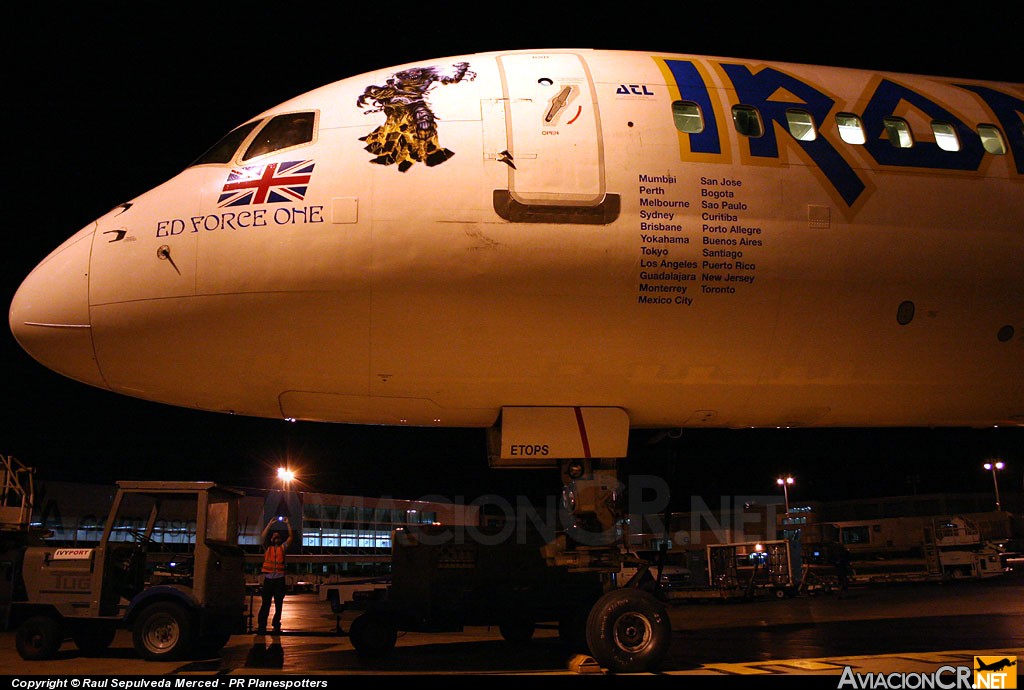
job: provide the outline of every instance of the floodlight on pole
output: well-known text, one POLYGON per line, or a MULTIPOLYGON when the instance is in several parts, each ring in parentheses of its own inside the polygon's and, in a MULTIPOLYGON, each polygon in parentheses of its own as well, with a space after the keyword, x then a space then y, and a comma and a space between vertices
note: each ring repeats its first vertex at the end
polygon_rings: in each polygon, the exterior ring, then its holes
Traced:
POLYGON ((794 484, 794 480, 792 476, 786 476, 777 478, 777 484, 783 487, 785 504, 785 510, 787 514, 790 513, 788 495, 788 486, 794 484))
POLYGON ((997 471, 1002 470, 1005 466, 1004 462, 997 460, 991 461, 983 464, 984 469, 992 472, 995 493, 996 507, 997 511, 1001 511, 1001 504, 1000 497, 997 474, 997 471))

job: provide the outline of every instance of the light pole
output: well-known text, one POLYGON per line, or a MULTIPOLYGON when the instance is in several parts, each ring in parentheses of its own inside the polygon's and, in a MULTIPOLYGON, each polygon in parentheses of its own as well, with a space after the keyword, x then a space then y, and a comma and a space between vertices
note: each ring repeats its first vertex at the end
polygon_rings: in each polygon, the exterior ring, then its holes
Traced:
POLYGON ((777 478, 777 484, 781 486, 784 492, 785 508, 786 514, 790 513, 788 497, 788 486, 793 484, 795 479, 791 476, 777 478))
POLYGON ((1001 511, 1001 505, 998 482, 997 475, 997 471, 1003 469, 1005 465, 1002 461, 997 460, 993 462, 986 462, 983 466, 985 470, 991 470, 994 484, 996 505, 997 511, 1001 511))

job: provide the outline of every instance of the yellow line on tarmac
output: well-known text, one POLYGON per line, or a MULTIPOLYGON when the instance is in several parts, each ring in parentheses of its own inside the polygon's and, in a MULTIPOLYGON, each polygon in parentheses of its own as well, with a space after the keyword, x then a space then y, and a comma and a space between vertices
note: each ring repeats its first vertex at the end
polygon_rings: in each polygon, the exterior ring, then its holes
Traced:
POLYGON ((845 666, 841 664, 803 659, 791 660, 776 662, 772 663, 775 665, 788 667, 811 671, 826 671, 831 670, 839 672, 845 666))
POLYGON ((745 675, 768 674, 773 672, 755 667, 748 664, 710 664, 702 666, 702 669, 730 675, 745 675))
POLYGON ((762 675, 781 674, 794 670, 813 672, 822 671, 840 673, 846 665, 859 666, 856 662, 875 661, 882 659, 900 659, 928 664, 945 665, 956 663, 967 665, 972 664, 974 656, 1013 656, 1024 657, 1024 649, 1007 648, 994 650, 959 650, 939 652, 910 653, 805 659, 791 659, 736 663, 717 663, 702 665, 700 671, 732 675, 762 675))

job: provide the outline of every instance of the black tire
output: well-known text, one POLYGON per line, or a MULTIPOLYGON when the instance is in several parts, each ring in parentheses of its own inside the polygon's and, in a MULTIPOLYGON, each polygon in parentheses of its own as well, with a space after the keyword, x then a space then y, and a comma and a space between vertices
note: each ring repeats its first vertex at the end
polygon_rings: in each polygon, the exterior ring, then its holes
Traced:
POLYGON ((376 660, 387 656, 393 649, 397 641, 397 630, 394 624, 387 616, 372 612, 366 612, 354 620, 349 631, 349 637, 358 655, 365 660, 376 660))
POLYGON ((536 629, 536 625, 533 620, 526 618, 509 619, 499 625, 499 630, 504 640, 514 644, 523 644, 529 642, 532 638, 536 629))
POLYGON ((665 606, 650 593, 630 588, 613 590, 600 598, 590 611, 587 622, 587 641, 592 656, 603 667, 618 673, 638 672, 652 669, 659 664, 667 652, 671 642, 671 624, 665 606))
POLYGON ((138 654, 148 660, 157 661, 176 660, 182 658, 190 649, 192 642, 192 624, 186 612, 179 604, 171 602, 160 602, 147 607, 140 615, 133 628, 133 643, 138 654))
POLYGON ((63 633, 60 623, 54 617, 43 615, 31 616, 19 626, 16 633, 16 649, 23 660, 30 661, 46 660, 54 657, 59 649, 63 641, 63 633))
POLYGON ((101 623, 91 625, 82 623, 75 626, 70 633, 78 649, 86 656, 97 656, 106 651, 112 643, 116 633, 116 629, 113 625, 101 623))

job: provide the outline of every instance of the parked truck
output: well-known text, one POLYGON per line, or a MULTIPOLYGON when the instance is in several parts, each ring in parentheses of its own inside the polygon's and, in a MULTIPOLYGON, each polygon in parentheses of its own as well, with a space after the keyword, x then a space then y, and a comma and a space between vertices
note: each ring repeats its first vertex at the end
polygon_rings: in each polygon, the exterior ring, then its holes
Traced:
POLYGON ((340 588, 328 595, 339 614, 353 611, 356 615, 349 628, 350 640, 361 658, 377 659, 388 654, 395 645, 399 631, 452 632, 473 625, 494 625, 509 643, 523 643, 531 638, 538 623, 555 622, 566 648, 581 656, 592 655, 599 665, 619 671, 637 671, 661 660, 670 643, 671 629, 665 607, 647 590, 642 569, 628 585, 606 591, 599 572, 578 572, 564 566, 552 566, 543 555, 546 544, 540 535, 527 531, 506 539, 481 527, 478 539, 451 540, 444 527, 425 526, 396 530, 393 539, 393 571, 389 584, 356 590, 350 600, 339 600, 340 588))
POLYGON ((62 548, 52 545, 27 545, 9 552, 7 566, 11 572, 5 626, 16 630, 16 649, 25 661, 52 658, 68 635, 83 652, 95 653, 109 647, 118 629, 131 629, 135 651, 148 660, 172 660, 192 653, 211 654, 218 652, 233 633, 245 630, 244 555, 237 542, 237 515, 240 492, 208 482, 159 482, 119 481, 99 544, 84 548, 62 548))
POLYGON ((966 515, 947 516, 907 517, 839 522, 835 524, 838 540, 849 552, 854 583, 917 582, 962 579, 983 579, 1003 575, 1002 556, 1005 549, 998 538, 1003 527, 998 521, 985 525, 966 515))

